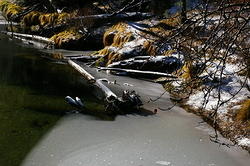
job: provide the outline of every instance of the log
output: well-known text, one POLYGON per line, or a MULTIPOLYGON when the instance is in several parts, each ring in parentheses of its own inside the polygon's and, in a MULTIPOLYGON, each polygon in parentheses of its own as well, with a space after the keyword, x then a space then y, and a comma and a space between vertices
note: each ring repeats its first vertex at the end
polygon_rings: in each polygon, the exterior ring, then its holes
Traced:
POLYGON ((85 79, 86 79, 91 83, 98 87, 103 91, 101 92, 104 92, 106 99, 111 97, 112 96, 117 99, 119 98, 107 87, 102 83, 103 79, 100 79, 96 80, 95 77, 94 77, 89 73, 85 70, 79 65, 73 61, 72 60, 68 60, 69 65, 73 67, 75 69, 82 75, 83 75, 85 79))
POLYGON ((99 88, 104 94, 105 98, 105 102, 107 103, 106 108, 107 111, 115 112, 116 114, 120 112, 122 109, 129 110, 131 109, 124 109, 126 108, 130 108, 135 107, 137 108, 141 106, 142 104, 142 103, 138 95, 134 91, 130 92, 128 91, 124 91, 122 96, 120 97, 119 97, 106 86, 103 83, 104 81, 109 82, 108 80, 104 78, 98 79, 97 80, 90 74, 79 65, 73 61, 72 60, 68 60, 69 65, 76 69, 79 72, 88 80, 95 86, 99 88))
POLYGON ((104 93, 106 98, 110 98, 112 96, 117 99, 119 98, 107 87, 102 83, 103 80, 107 80, 105 79, 100 79, 96 80, 95 77, 94 77, 89 73, 85 70, 79 65, 73 61, 72 60, 68 60, 69 65, 73 67, 75 69, 89 81, 93 84, 100 88, 104 93))
POLYGON ((116 68, 129 69, 141 71, 149 71, 161 73, 168 73, 168 74, 178 70, 182 65, 183 63, 183 57, 181 53, 180 55, 172 54, 175 56, 139 56, 127 59, 120 61, 114 62, 108 65, 107 67, 110 68, 116 68))
POLYGON ((97 81, 96 79, 95 85, 99 87, 104 93, 107 99, 109 99, 111 96, 115 98, 113 99, 118 99, 117 95, 115 94, 107 87, 102 83, 103 79, 98 79, 97 81))
POLYGON ((129 75, 143 76, 154 77, 162 77, 177 78, 177 77, 170 74, 158 72, 148 71, 144 71, 136 70, 128 69, 116 68, 102 67, 97 68, 100 70, 108 70, 118 72, 124 72, 128 74, 129 75))
POLYGON ((63 58, 66 59, 70 60, 68 59, 73 60, 78 60, 82 62, 91 62, 96 60, 100 58, 100 56, 86 55, 80 55, 78 56, 68 56, 63 58))
POLYGON ((78 71, 80 74, 84 76, 84 78, 85 78, 89 81, 93 83, 96 82, 95 78, 85 70, 79 65, 73 61, 72 60, 68 60, 68 64, 78 71))
POLYGON ((54 41, 53 41, 48 38, 40 36, 27 34, 18 33, 3 31, 1 33, 11 36, 15 38, 16 38, 20 39, 18 38, 29 40, 31 40, 47 44, 51 44, 54 45, 54 41))

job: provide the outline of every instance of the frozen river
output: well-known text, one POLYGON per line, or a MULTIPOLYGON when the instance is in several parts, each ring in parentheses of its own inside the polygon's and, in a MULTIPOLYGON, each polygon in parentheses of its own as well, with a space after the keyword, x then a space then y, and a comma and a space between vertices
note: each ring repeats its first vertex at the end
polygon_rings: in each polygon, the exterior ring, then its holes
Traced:
MULTIPOLYGON (((208 136, 214 132, 209 126, 204 123, 200 123, 202 120, 198 117, 185 111, 178 107, 175 107, 169 111, 160 111, 155 115, 141 115, 135 114, 124 116, 119 116, 113 121, 106 121, 79 114, 66 116, 58 122, 55 126, 40 142, 29 154, 23 164, 23 166, 28 166, 32 165, 39 166, 56 166, 54 165, 63 166, 75 165, 90 166, 103 166, 107 165, 118 166, 151 166, 155 165, 184 166, 247 166, 250 162, 250 157, 248 153, 236 147, 229 148, 225 146, 220 146, 210 141, 208 136)), ((136 90, 143 100, 145 109, 152 110, 159 107, 166 108, 173 106, 167 93, 155 102, 146 102, 151 99, 155 99, 165 91, 161 85, 141 80, 125 77, 119 77, 107 74, 103 72, 96 72, 96 69, 86 68, 86 70, 93 74, 97 78, 107 78, 111 81, 116 80, 118 85, 107 85, 113 90, 119 93, 120 89, 132 89, 136 90), (127 82, 130 86, 124 85, 122 84, 127 82)), ((219 138, 226 142, 223 138, 219 138)))

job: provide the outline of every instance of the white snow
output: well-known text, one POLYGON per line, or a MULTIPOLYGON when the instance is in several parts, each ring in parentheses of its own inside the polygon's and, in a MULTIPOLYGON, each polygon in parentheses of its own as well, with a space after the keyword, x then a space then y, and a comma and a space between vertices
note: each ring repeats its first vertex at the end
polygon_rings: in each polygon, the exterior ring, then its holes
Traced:
POLYGON ((119 48, 113 46, 109 46, 108 50, 111 51, 115 51, 119 49, 119 48))
MULTIPOLYGON (((137 39, 138 35, 139 37, 140 31, 133 27, 129 25, 127 25, 126 33, 127 32, 131 32, 137 39)), ((136 25, 136 27, 137 27, 137 26, 136 25)), ((140 27, 140 29, 141 29, 141 28, 140 27)))
POLYGON ((250 139, 248 138, 243 138, 239 140, 238 139, 238 144, 242 146, 246 146, 250 147, 250 139))
POLYGON ((160 62, 165 58, 167 57, 165 56, 155 56, 157 57, 152 57, 150 60, 154 62, 160 62))
POLYGON ((125 43, 121 49, 117 51, 118 53, 123 54, 129 53, 135 50, 136 47, 140 46, 144 45, 142 44, 147 40, 144 38, 140 38, 137 40, 135 40, 125 43))
MULTIPOLYGON (((222 79, 223 85, 218 85, 217 89, 214 87, 210 92, 210 95, 205 98, 206 94, 210 91, 208 89, 203 89, 203 91, 199 91, 189 97, 187 104, 193 107, 198 109, 203 108, 206 110, 210 111, 214 110, 217 106, 219 98, 219 91, 220 93, 220 99, 219 104, 230 99, 230 101, 223 104, 218 108, 218 113, 221 115, 225 116, 225 113, 227 113, 229 109, 232 105, 240 102, 246 99, 250 96, 250 93, 246 87, 242 87, 242 83, 245 82, 245 78, 240 76, 235 73, 241 69, 238 64, 232 64, 226 63, 225 66, 220 65, 219 62, 211 62, 208 66, 206 70, 201 76, 208 76, 208 78, 212 80, 215 77, 219 78, 219 77, 221 73, 221 69, 223 68, 222 79), (205 106, 205 102, 207 102, 206 104, 205 106), (215 71, 218 70, 217 72, 215 71)), ((212 87, 217 84, 211 81, 209 81, 205 83, 206 88, 212 88, 212 87)), ((248 85, 249 83, 249 78, 247 81, 248 85)))
MULTIPOLYGON (((243 88, 237 95, 228 102, 222 105, 218 108, 218 112, 219 114, 223 114, 227 113, 232 103, 236 103, 243 100, 247 98, 247 95, 249 95, 249 92, 243 88)), ((205 93, 206 95, 207 91, 204 92, 200 91, 190 96, 188 100, 187 104, 194 107, 195 108, 203 108, 205 104, 204 101, 205 93)), ((206 110, 211 111, 216 108, 218 101, 218 91, 219 90, 215 89, 210 92, 210 96, 209 98, 205 98, 208 100, 206 105, 205 108, 206 110)), ((221 103, 222 101, 226 101, 232 97, 233 97, 232 95, 226 92, 221 92, 221 102, 218 103, 221 103)))
POLYGON ((174 57, 178 59, 183 63, 184 63, 184 55, 180 53, 175 53, 177 52, 173 53, 172 52, 171 57, 174 57))

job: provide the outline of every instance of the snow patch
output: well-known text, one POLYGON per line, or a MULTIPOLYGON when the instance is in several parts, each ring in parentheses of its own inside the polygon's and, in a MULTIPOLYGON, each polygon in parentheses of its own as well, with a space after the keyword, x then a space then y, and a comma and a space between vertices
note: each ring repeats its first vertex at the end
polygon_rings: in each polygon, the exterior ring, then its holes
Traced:
POLYGON ((203 108, 206 110, 211 111, 216 109, 219 104, 218 110, 218 114, 222 115, 226 114, 233 104, 247 99, 250 94, 249 90, 245 87, 242 87, 243 83, 245 82, 249 84, 249 79, 245 81, 245 78, 235 74, 242 69, 236 64, 231 64, 227 63, 223 66, 218 63, 220 62, 210 62, 206 70, 201 76, 206 79, 204 84, 205 88, 201 91, 199 91, 189 97, 187 104, 194 107, 194 108, 199 109, 203 108), (220 78, 221 71, 223 71, 221 77, 221 81, 220 78), (225 104, 219 105, 224 102, 225 104), (220 102, 219 100, 220 97, 220 102))
MULTIPOLYGON (((204 92, 200 91, 190 96, 187 102, 188 105, 192 106, 197 109, 205 108, 205 109, 210 111, 215 109, 217 105, 219 99, 218 98, 219 93, 217 89, 213 89, 210 93, 210 95, 209 97, 205 97, 205 95, 209 92, 205 91, 204 92), (205 105, 204 101, 206 98, 207 102, 205 105)), ((230 93, 226 92, 221 92, 220 97, 220 103, 227 100, 231 99, 230 102, 228 102, 220 106, 217 113, 221 114, 225 114, 227 113, 229 108, 230 108, 231 103, 236 103, 246 99, 249 94, 249 93, 244 87, 237 95, 233 97, 230 93)))
POLYGON ((141 39, 131 41, 124 44, 122 48, 119 50, 118 49, 118 53, 122 54, 126 54, 130 53, 135 50, 136 47, 141 46, 142 46, 145 41, 147 40, 143 38, 139 38, 141 39))
POLYGON ((250 147, 250 139, 248 138, 243 138, 239 140, 238 139, 238 144, 242 146, 246 146, 250 147))

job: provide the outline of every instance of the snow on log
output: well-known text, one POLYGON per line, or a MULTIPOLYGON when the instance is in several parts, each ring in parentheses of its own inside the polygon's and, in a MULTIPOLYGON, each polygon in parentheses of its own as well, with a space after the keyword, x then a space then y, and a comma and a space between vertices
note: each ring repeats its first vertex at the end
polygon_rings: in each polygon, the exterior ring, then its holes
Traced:
POLYGON ((80 55, 78 56, 70 56, 64 57, 64 59, 77 60, 83 62, 91 62, 96 60, 100 58, 100 56, 90 55, 80 55))
POLYGON ((72 60, 68 60, 69 65, 73 67, 75 69, 81 74, 89 81, 101 89, 104 93, 107 99, 108 99, 112 96, 116 99, 118 98, 109 88, 105 86, 102 82, 104 79, 99 79, 97 80, 90 74, 79 65, 73 61, 72 60))
POLYGON ((119 68, 132 69, 144 71, 148 71, 148 70, 156 72, 167 73, 172 73, 172 72, 177 70, 182 66, 183 62, 183 58, 180 57, 182 56, 176 57, 178 56, 172 56, 176 54, 172 54, 171 56, 144 56, 146 57, 140 56, 139 56, 116 62, 112 62, 114 63, 108 65, 109 68, 119 68))
POLYGON ((143 76, 154 77, 162 77, 177 78, 177 77, 170 74, 158 72, 150 71, 144 71, 136 70, 128 69, 116 68, 102 67, 97 68, 100 70, 108 70, 118 72, 124 72, 128 75, 135 75, 139 76, 139 75, 143 76))

